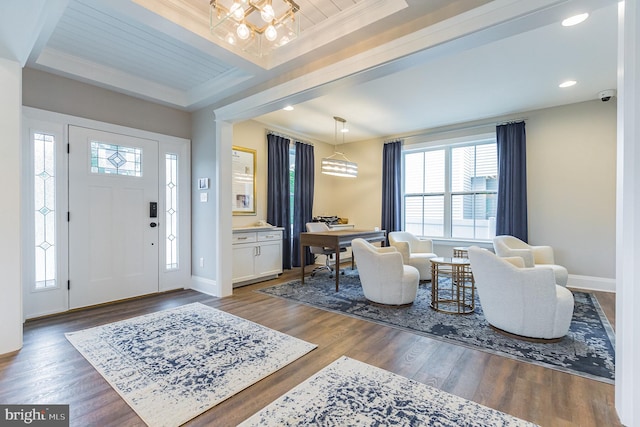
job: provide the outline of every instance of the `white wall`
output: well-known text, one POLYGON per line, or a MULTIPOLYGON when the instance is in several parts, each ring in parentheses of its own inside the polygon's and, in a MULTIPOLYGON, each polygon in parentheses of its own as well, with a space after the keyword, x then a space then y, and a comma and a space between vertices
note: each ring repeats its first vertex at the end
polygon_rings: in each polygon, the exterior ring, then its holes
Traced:
POLYGON ((193 113, 192 120, 193 125, 192 130, 191 158, 192 172, 192 216, 191 220, 192 234, 192 273, 194 279, 193 288, 215 295, 216 264, 217 250, 216 240, 218 237, 215 222, 217 217, 216 210, 216 188, 218 184, 216 178, 216 167, 217 159, 216 154, 215 123, 213 111, 209 108, 204 108, 193 113), (210 178, 209 190, 199 191, 197 182, 199 178, 210 178), (207 194, 207 202, 201 202, 201 194, 207 194))
POLYGON ((22 348, 22 322, 21 254, 20 217, 21 196, 20 192, 21 180, 21 88, 22 70, 19 63, 0 58, 0 128, 0 142, 2 149, 2 156, 0 156, 0 182, 4 183, 0 208, 0 234, 1 238, 0 251, 0 269, 2 276, 0 283, 0 325, 0 355, 22 348))
POLYGON ((618 253, 616 270, 618 281, 618 288, 616 298, 616 366, 615 403, 621 422, 628 427, 640 426, 640 363, 640 311, 638 307, 640 303, 640 292, 639 288, 640 266, 638 262, 640 250, 640 123, 638 119, 640 111, 640 59, 637 52, 640 48, 640 8, 637 2, 619 2, 619 63, 618 82, 619 98, 618 135, 617 228, 617 242, 618 253))

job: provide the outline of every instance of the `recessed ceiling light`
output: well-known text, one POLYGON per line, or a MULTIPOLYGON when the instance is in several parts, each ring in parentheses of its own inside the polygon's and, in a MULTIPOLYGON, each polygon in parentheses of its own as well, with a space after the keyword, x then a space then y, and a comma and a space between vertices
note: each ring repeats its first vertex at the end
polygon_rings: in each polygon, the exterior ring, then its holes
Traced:
POLYGON ((568 18, 562 21, 562 25, 566 27, 571 26, 573 26, 583 22, 588 18, 589 14, 587 13, 582 13, 584 14, 579 14, 568 18))
POLYGON ((288 105, 284 107, 283 110, 287 111, 291 111, 294 110, 294 107, 290 105, 288 105))
POLYGON ((559 86, 561 88, 567 88, 573 86, 577 84, 577 82, 573 80, 567 80, 567 81, 560 83, 559 86))

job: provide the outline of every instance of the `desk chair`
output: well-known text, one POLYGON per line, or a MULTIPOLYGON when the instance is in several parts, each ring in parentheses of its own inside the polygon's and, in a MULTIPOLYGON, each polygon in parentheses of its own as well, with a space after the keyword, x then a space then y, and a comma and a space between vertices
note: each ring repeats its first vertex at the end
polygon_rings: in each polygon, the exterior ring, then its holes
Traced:
MULTIPOLYGON (((333 277, 333 273, 334 269, 330 264, 330 258, 335 252, 333 248, 318 247, 314 246, 310 246, 310 252, 315 255, 325 255, 325 265, 319 266, 313 269, 311 273, 312 278, 316 273, 325 269, 329 271, 330 275, 329 277, 333 277)), ((306 228, 307 232, 321 232, 330 231, 330 228, 323 222, 310 222, 306 224, 306 228)), ((346 251, 346 248, 341 248, 340 251, 342 252, 346 251)))

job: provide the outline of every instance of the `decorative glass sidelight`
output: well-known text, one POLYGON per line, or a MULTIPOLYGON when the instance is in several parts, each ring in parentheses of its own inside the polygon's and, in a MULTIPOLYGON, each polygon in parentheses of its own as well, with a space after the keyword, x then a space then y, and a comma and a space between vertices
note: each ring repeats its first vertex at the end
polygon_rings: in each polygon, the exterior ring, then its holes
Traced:
POLYGON ((56 194, 55 171, 55 136, 41 133, 33 133, 34 162, 34 211, 35 231, 34 235, 35 251, 35 289, 39 290, 57 287, 56 278, 56 219, 55 210, 56 194))
POLYGON ((101 174, 111 174, 138 177, 142 177, 142 151, 140 148, 123 146, 95 141, 91 141, 91 172, 101 174))
POLYGON ((165 157, 165 204, 166 208, 165 213, 166 226, 165 224, 166 242, 166 270, 178 269, 178 183, 178 156, 175 154, 167 153, 165 157))

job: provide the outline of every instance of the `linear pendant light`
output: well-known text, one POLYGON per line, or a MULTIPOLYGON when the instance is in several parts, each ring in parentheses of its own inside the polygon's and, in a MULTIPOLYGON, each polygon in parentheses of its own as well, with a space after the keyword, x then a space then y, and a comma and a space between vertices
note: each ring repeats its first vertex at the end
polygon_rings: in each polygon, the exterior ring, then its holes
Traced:
MULTIPOLYGON (((356 163, 351 161, 342 153, 335 150, 335 144, 334 147, 334 154, 326 158, 323 158, 321 164, 321 172, 324 174, 336 176, 353 178, 357 177, 358 171, 358 167, 356 163)), ((345 126, 346 124, 346 120, 340 117, 334 116, 335 126, 335 143, 337 143, 338 122, 342 123, 342 141, 344 144, 344 134, 347 130, 345 126)))

